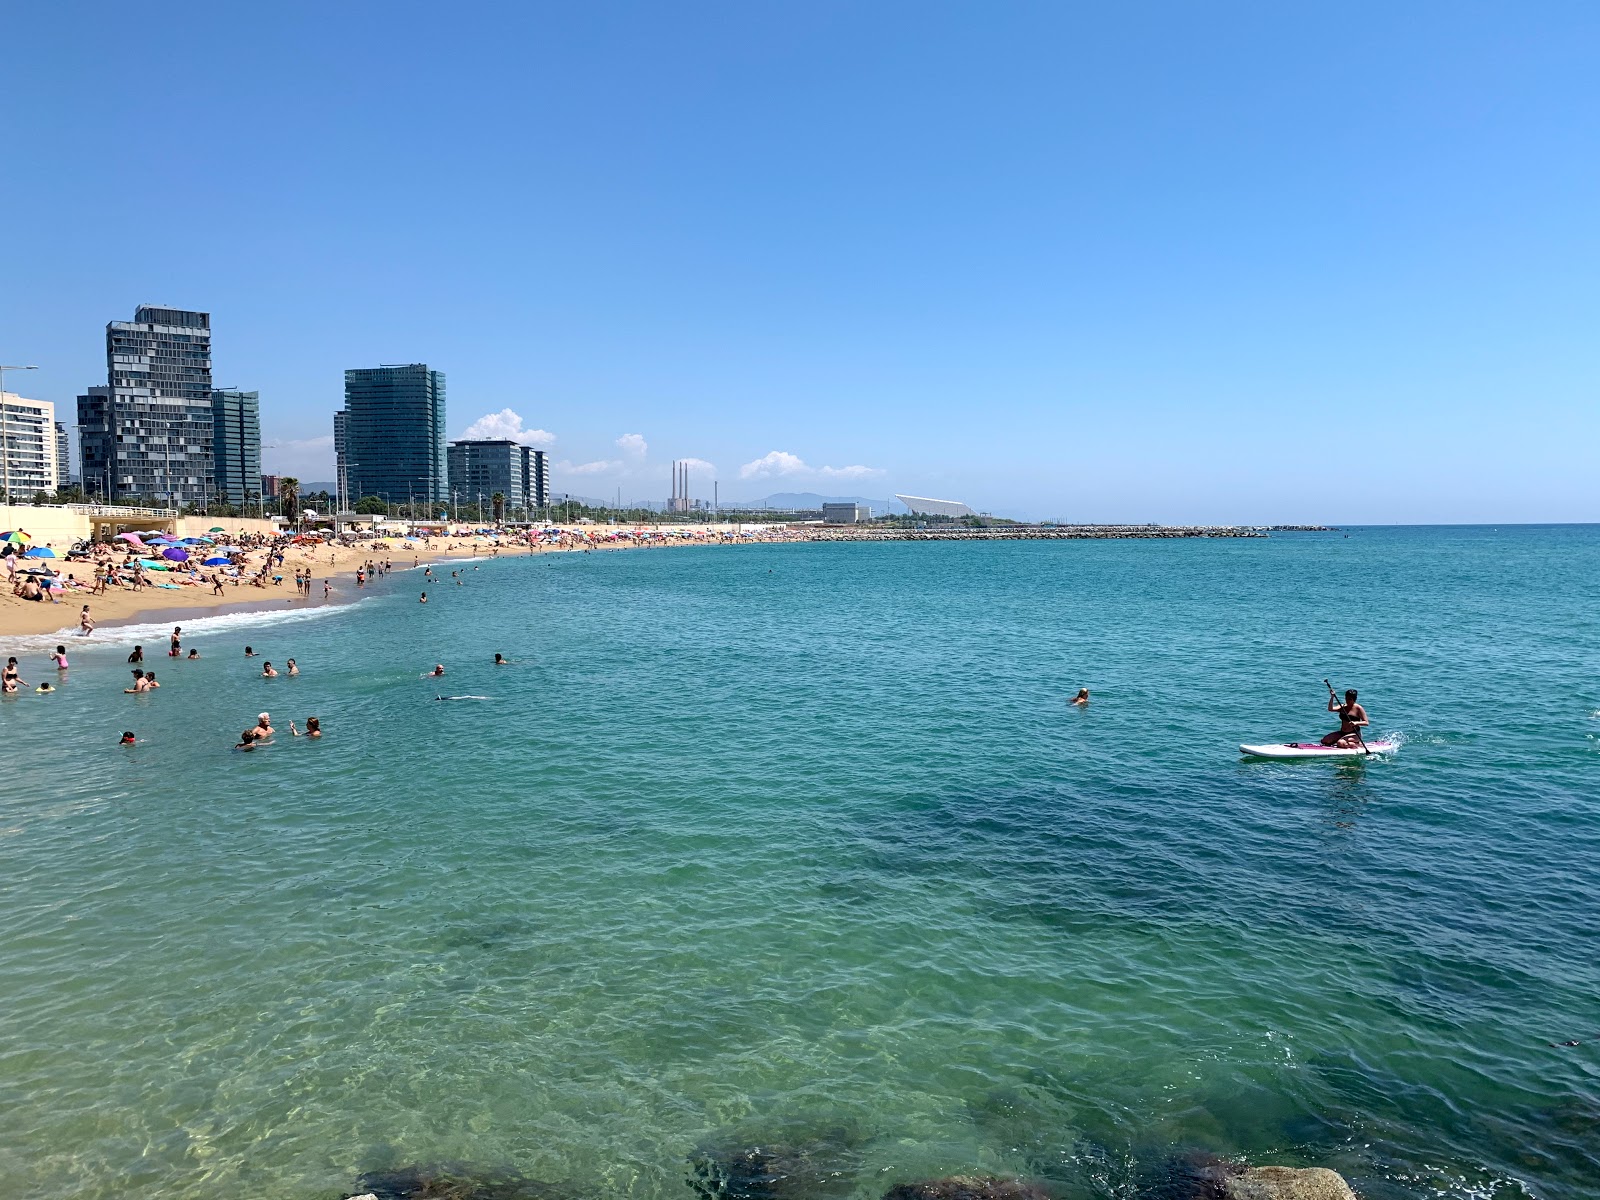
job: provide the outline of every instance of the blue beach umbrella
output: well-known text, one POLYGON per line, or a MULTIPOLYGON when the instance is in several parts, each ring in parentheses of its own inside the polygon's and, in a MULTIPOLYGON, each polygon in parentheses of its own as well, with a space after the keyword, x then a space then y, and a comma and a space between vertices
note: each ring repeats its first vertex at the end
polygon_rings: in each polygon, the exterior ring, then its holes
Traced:
POLYGON ((230 559, 224 556, 214 556, 203 560, 203 565, 215 566, 222 565, 229 565, 230 559))
POLYGON ((161 550, 162 557, 174 561, 185 561, 188 557, 188 552, 180 547, 172 546, 161 550))
POLYGON ((34 558, 53 558, 57 557, 54 551, 47 547, 35 547, 30 549, 26 552, 25 557, 34 558))

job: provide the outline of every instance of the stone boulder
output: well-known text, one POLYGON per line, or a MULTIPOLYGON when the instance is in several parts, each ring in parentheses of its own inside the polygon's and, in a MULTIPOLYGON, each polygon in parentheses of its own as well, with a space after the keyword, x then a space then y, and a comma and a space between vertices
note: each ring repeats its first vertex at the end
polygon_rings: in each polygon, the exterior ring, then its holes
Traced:
POLYGON ((1227 1200, 1356 1200, 1356 1195, 1342 1176, 1333 1170, 1318 1167, 1294 1168, 1279 1166, 1263 1166, 1245 1169, 1242 1173, 1225 1177, 1221 1183, 1227 1200))

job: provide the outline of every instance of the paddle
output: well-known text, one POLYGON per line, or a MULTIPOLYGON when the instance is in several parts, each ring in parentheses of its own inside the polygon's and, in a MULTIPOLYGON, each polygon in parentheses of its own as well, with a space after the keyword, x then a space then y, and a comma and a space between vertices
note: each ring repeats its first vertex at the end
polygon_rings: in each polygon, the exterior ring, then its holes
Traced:
MULTIPOLYGON (((1365 755, 1370 756, 1374 753, 1366 746, 1359 727, 1355 731, 1359 743, 1365 755)), ((1338 698, 1336 691, 1333 689, 1329 680, 1325 678, 1324 682, 1330 693, 1330 697, 1337 702, 1338 698)))

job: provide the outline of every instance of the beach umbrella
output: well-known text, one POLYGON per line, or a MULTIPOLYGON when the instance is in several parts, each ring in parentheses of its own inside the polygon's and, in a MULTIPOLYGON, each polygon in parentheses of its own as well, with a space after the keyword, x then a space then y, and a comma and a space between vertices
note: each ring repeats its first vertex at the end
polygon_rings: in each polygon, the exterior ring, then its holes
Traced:
POLYGON ((226 532, 225 528, 220 526, 212 527, 207 531, 212 533, 221 532, 226 532))
POLYGON ((25 557, 34 558, 53 558, 57 557, 54 551, 48 547, 35 547, 30 549, 26 552, 25 557))
POLYGON ((128 541, 137 544, 142 541, 137 534, 125 532, 115 535, 116 538, 128 541))
POLYGON ((149 559, 139 560, 144 567, 150 570, 165 571, 169 570, 168 564, 159 560, 149 559))
POLYGON ((188 552, 179 547, 170 547, 162 550, 162 557, 174 561, 186 561, 188 557, 188 552))
POLYGON ((214 556, 203 560, 203 565, 215 566, 222 565, 229 565, 230 559, 224 556, 214 556))
POLYGON ((25 533, 20 531, 7 531, 0 534, 0 542, 8 542, 20 545, 25 544, 32 541, 32 536, 25 533))

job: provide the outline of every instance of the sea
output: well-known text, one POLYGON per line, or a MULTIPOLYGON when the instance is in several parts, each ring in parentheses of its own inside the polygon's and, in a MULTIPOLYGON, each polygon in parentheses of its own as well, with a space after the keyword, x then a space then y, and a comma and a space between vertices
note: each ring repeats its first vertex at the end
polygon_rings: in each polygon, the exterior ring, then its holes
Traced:
POLYGON ((8 1200, 325 1200, 445 1173, 469 1194, 608 1200, 875 1200, 896 1184, 960 1174, 1024 1176, 1061 1200, 1159 1196, 1204 1156, 1339 1170, 1367 1200, 1580 1200, 1600 1189, 1600 526, 1360 528, 1217 540, 747 545, 496 557, 386 575, 345 606, 185 621, 198 662, 167 659, 163 626, 8 642, 30 684, 55 677, 45 653, 64 640, 72 662, 57 693, 0 703, 0 1180, 8 1200), (1239 743, 1313 738, 1331 728, 1324 682, 1355 689, 1394 755, 1340 762, 1249 760, 1239 743), (164 685, 150 696, 123 695, 135 640, 164 685), (276 743, 247 754, 231 747, 266 709, 276 743), (317 715, 321 740, 287 736, 317 715), (260 677, 293 656, 299 677, 260 677))

